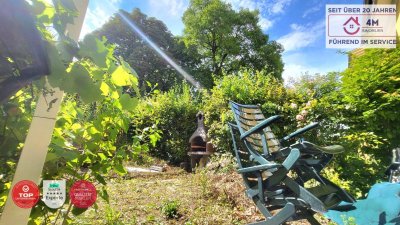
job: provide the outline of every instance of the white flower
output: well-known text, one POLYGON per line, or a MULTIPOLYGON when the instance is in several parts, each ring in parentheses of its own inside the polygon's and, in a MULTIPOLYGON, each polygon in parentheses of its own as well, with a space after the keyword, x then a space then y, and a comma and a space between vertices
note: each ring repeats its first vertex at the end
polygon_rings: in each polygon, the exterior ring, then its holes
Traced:
POLYGON ((297 121, 301 121, 305 119, 304 118, 303 116, 299 114, 300 115, 296 115, 296 119, 297 121))

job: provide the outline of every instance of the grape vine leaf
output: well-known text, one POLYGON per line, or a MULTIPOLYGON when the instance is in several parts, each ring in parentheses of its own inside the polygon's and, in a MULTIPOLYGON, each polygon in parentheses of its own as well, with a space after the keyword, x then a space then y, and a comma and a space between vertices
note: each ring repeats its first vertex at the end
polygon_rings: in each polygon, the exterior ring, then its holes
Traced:
POLYGON ((132 82, 134 78, 123 66, 118 66, 111 75, 111 81, 117 86, 127 86, 132 85, 132 82))
POLYGON ((47 47, 50 65, 50 75, 47 76, 48 81, 52 87, 60 87, 63 83, 65 78, 66 72, 66 68, 61 60, 59 53, 55 46, 52 45, 48 45, 47 47))
POLYGON ((127 171, 125 169, 122 164, 116 164, 115 166, 114 164, 114 168, 116 172, 120 175, 125 175, 127 171))
POLYGON ((80 44, 80 49, 79 53, 81 56, 91 58, 96 65, 100 67, 107 67, 106 61, 108 54, 108 49, 105 44, 105 40, 102 41, 97 38, 93 35, 86 35, 84 39, 80 44))
POLYGON ((125 94, 127 93, 123 94, 122 95, 119 100, 119 101, 121 105, 123 110, 130 111, 134 110, 138 103, 139 102, 137 98, 133 98, 128 95, 130 94, 125 94))
POLYGON ((77 216, 85 212, 88 208, 79 208, 74 206, 72 210, 71 209, 71 213, 75 216, 77 216))
POLYGON ((87 69, 78 63, 74 63, 72 67, 65 80, 65 84, 63 86, 65 91, 71 93, 77 93, 82 99, 85 103, 89 103, 103 99, 102 93, 100 89, 100 84, 95 84, 90 77, 90 75, 87 69))

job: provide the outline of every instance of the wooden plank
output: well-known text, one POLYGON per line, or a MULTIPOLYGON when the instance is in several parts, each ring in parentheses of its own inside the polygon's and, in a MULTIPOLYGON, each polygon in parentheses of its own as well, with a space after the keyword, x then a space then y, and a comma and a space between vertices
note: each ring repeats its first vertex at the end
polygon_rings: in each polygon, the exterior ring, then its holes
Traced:
MULTIPOLYGON (((41 176, 45 160, 55 124, 58 111, 59 111, 64 92, 57 88, 51 88, 55 92, 51 95, 44 96, 42 95, 39 97, 35 111, 25 142, 17 167, 6 203, 0 221, 0 225, 26 225, 28 221, 31 209, 25 209, 17 207, 12 200, 11 191, 14 185, 21 180, 30 180, 38 184, 40 183, 41 176), (53 102, 51 106, 47 103, 53 102)), ((77 41, 79 37, 80 32, 86 12, 89 0, 73 0, 78 10, 79 16, 74 20, 74 24, 67 27, 69 37, 77 41)))
POLYGON ((154 166, 156 165, 152 166, 151 165, 150 170, 160 172, 165 172, 166 170, 166 168, 161 166, 154 166))
POLYGON ((265 118, 264 114, 260 113, 254 114, 239 112, 241 113, 236 114, 241 118, 247 120, 255 120, 260 121, 265 120, 265 118))
POLYGON ((194 155, 198 155, 207 156, 213 154, 211 152, 201 151, 197 152, 188 152, 189 157, 190 156, 194 155))

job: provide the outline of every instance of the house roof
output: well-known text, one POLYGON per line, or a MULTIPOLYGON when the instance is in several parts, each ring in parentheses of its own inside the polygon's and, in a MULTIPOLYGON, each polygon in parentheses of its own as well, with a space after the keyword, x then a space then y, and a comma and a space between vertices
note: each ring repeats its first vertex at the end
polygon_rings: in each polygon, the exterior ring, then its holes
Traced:
POLYGON ((356 20, 354 17, 351 17, 343 24, 344 26, 347 25, 350 21, 354 21, 354 23, 357 23, 355 24, 360 25, 358 21, 358 17, 356 17, 356 20))

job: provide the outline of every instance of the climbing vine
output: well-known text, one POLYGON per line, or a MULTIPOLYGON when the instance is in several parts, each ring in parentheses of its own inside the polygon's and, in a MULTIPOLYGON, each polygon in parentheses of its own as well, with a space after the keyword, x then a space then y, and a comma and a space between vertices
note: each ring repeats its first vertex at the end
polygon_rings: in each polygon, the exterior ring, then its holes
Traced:
MULTIPOLYGON (((123 176, 126 172, 122 162, 137 158, 143 151, 147 151, 161 137, 155 126, 140 130, 130 128, 131 117, 140 97, 137 74, 123 59, 113 56, 114 46, 107 44, 106 39, 99 40, 93 36, 86 36, 84 40, 78 43, 67 36, 67 24, 72 23, 77 11, 71 0, 53 0, 52 4, 39 0, 32 0, 30 4, 31 10, 35 16, 37 27, 46 42, 51 74, 16 93, 7 103, 1 106, 2 115, 0 119, 0 146, 2 150, 0 160, 6 166, 0 169, 1 178, 0 195, 0 207, 4 205, 18 158, 31 120, 37 97, 41 95, 52 95, 50 87, 58 87, 66 93, 59 113, 43 171, 42 178, 46 180, 53 179, 67 179, 67 191, 74 181, 82 179, 92 181, 96 186, 100 197, 108 202, 109 197, 106 188, 106 177, 111 171, 123 176)), ((71 212, 74 216, 85 211, 71 206, 68 198, 63 208, 56 210, 49 209, 42 202, 33 208, 30 220, 30 224, 57 223, 67 224, 72 221, 71 212)), ((52 102, 47 102, 50 108, 52 102)))

